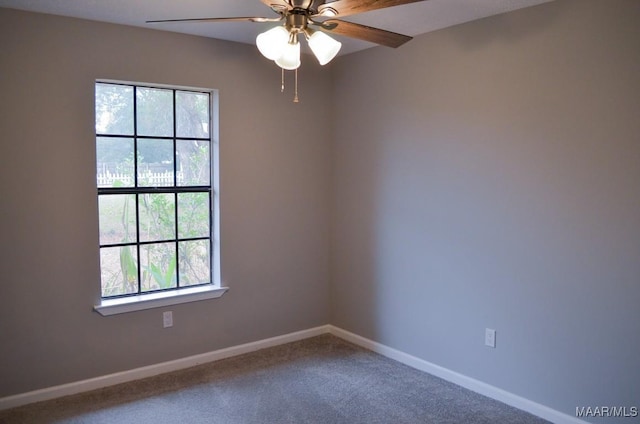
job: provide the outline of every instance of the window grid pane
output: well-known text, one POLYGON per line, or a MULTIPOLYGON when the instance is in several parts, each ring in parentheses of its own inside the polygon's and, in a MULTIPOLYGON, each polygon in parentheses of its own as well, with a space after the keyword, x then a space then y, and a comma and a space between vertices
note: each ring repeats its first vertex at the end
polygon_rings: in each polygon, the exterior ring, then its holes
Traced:
POLYGON ((211 283, 211 179, 210 96, 208 92, 137 86, 128 84, 108 83, 96 83, 96 131, 98 204, 99 209, 102 298, 117 297, 211 283), (109 121, 110 113, 118 116, 114 124, 109 121))

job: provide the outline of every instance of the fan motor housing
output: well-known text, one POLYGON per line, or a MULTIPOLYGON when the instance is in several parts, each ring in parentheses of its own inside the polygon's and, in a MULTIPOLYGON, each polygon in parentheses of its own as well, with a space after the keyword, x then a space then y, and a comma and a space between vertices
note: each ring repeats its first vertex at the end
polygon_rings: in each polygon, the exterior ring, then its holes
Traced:
POLYGON ((303 9, 294 8, 286 17, 286 27, 289 32, 301 32, 305 30, 308 22, 308 18, 307 11, 303 9))

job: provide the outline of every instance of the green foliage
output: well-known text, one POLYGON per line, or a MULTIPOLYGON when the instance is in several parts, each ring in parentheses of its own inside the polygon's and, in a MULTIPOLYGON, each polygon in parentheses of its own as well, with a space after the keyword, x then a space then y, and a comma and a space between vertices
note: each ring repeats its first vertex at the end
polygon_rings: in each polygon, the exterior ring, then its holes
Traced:
POLYGON ((187 193, 179 195, 179 234, 181 238, 200 237, 207 236, 209 228, 209 197, 207 193, 187 193))
POLYGON ((164 273, 162 271, 156 264, 151 264, 147 267, 150 273, 160 288, 164 289, 172 287, 176 281, 175 273, 176 267, 176 256, 174 255, 169 263, 169 265, 164 273))
POLYGON ((137 265, 135 261, 131 252, 131 246, 121 246, 120 249, 120 263, 123 279, 123 284, 125 288, 125 292, 131 292, 135 291, 135 287, 137 278, 137 265))

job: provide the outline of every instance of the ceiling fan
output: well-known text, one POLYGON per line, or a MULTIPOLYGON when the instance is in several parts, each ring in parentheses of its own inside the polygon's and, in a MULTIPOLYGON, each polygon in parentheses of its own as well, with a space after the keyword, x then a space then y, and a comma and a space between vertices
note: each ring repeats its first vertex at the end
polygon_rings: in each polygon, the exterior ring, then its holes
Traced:
MULTIPOLYGON (((231 22, 246 21, 262 23, 269 22, 283 22, 283 24, 270 29, 258 35, 256 39, 256 44, 260 52, 269 59, 274 61, 283 71, 283 79, 282 90, 284 90, 284 70, 296 70, 296 87, 297 85, 297 69, 300 65, 300 46, 298 38, 301 34, 305 37, 313 53, 321 65, 328 63, 337 55, 341 47, 341 43, 328 36, 327 33, 350 37, 389 47, 396 48, 409 41, 412 37, 335 18, 374 10, 407 4, 426 0, 260 0, 279 16, 271 18, 263 17, 234 17, 151 20, 146 23, 187 22, 231 22)), ((294 101, 297 102, 297 86, 294 101)))

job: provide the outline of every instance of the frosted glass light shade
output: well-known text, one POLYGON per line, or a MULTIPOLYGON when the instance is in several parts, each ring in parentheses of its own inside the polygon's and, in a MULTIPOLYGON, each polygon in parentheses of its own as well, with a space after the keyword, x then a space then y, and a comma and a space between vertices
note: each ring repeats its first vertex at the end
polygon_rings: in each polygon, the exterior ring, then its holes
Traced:
POLYGON ((258 35, 256 39, 256 45, 262 55, 271 60, 275 60, 282 56, 284 50, 288 44, 289 34, 287 30, 282 26, 278 26, 258 35))
POLYGON ((309 46, 321 65, 324 65, 330 62, 337 54, 341 48, 341 43, 322 32, 316 31, 309 37, 308 42, 309 46))
POLYGON ((285 49, 284 47, 283 53, 279 58, 275 59, 275 63, 282 68, 286 70, 294 70, 298 68, 301 64, 300 57, 300 46, 299 42, 294 43, 296 44, 287 43, 285 49))

